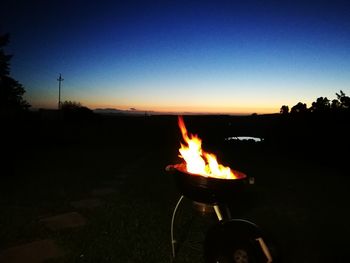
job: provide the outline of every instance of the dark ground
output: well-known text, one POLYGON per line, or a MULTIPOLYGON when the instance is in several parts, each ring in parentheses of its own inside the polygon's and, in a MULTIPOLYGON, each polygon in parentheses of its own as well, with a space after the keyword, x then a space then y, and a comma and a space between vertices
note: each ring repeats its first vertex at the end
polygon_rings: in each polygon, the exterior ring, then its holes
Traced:
MULTIPOLYGON (((170 227, 171 213, 180 195, 171 176, 164 171, 165 165, 179 163, 178 152, 180 136, 176 116, 127 117, 98 117, 88 120, 42 120, 36 115, 29 120, 6 123, 3 136, 5 157, 3 157, 0 180, 0 252, 10 247, 39 239, 52 239, 63 248, 65 256, 49 262, 171 262, 170 227), (42 217, 75 211, 70 202, 90 197, 92 190, 106 186, 114 188, 115 192, 103 198, 103 205, 92 210, 88 209, 79 211, 88 221, 87 225, 80 228, 55 231, 46 228, 39 222, 42 217)), ((259 225, 271 240, 281 262, 347 262, 350 229, 349 192, 349 117, 344 115, 294 116, 265 115, 241 117, 219 116, 189 116, 184 118, 189 132, 196 133, 203 139, 203 147, 216 153, 224 163, 255 178, 256 182, 242 200, 234 200, 236 208, 235 216, 253 221, 259 225), (251 142, 240 143, 224 141, 226 136, 264 136, 264 142, 258 144, 251 142)), ((193 246, 189 239, 199 241, 203 236, 202 225, 205 220, 195 214, 187 199, 179 213, 175 233, 183 238, 176 262, 203 262, 201 247, 193 246)), ((205 223, 214 223, 210 217, 205 223)))

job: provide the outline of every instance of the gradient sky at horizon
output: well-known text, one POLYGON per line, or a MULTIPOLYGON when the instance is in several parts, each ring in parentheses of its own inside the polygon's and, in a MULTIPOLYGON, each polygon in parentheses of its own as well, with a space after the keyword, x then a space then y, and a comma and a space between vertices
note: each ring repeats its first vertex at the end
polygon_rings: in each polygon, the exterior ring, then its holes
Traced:
POLYGON ((10 43, 5 50, 14 55, 11 64, 11 75, 26 87, 26 99, 35 107, 57 107, 58 91, 57 77, 60 72, 65 80, 62 85, 62 100, 78 101, 91 108, 112 108, 127 109, 132 107, 141 110, 234 113, 265 113, 278 112, 282 104, 292 106, 301 101, 309 104, 320 96, 335 98, 335 93, 342 89, 348 96, 350 91, 350 4, 346 1, 108 1, 6 1, 0 10, 0 33, 10 32, 11 36, 10 43))

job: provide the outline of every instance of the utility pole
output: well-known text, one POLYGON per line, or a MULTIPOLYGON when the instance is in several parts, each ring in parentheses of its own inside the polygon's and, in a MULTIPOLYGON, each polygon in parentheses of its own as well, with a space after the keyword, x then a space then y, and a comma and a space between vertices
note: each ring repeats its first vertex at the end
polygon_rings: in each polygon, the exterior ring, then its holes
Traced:
POLYGON ((60 72, 59 77, 57 80, 59 83, 59 88, 58 103, 58 109, 61 109, 61 83, 64 79, 62 77, 60 72))

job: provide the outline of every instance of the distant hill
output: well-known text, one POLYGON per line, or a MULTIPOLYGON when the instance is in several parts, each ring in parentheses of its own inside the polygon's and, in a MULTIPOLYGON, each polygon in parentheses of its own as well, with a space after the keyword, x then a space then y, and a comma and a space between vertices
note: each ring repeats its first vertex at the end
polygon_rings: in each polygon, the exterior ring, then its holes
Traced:
POLYGON ((112 108, 98 108, 94 110, 93 109, 94 113, 106 115, 150 115, 157 114, 157 113, 150 111, 151 112, 146 111, 132 110, 123 110, 112 108))
MULTIPOLYGON (((139 115, 148 115, 146 116, 155 115, 202 115, 207 116, 205 115, 212 116, 218 115, 233 116, 249 116, 252 114, 231 114, 223 113, 225 114, 215 113, 210 113, 202 112, 204 113, 192 112, 169 112, 163 111, 165 112, 155 111, 149 111, 133 109, 128 110, 124 110, 112 108, 98 108, 94 110, 93 109, 94 113, 105 115, 134 115, 132 116, 139 115)), ((262 114, 265 115, 267 114, 262 114)))

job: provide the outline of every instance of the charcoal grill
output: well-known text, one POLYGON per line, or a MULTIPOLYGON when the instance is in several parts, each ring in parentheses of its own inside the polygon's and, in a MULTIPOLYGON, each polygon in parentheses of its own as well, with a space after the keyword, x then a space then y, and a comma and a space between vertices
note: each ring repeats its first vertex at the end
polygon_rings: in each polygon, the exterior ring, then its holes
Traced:
POLYGON ((246 220, 238 219, 232 219, 230 209, 227 204, 234 200, 239 200, 241 194, 254 180, 243 173, 238 171, 232 171, 238 179, 222 179, 209 177, 188 173, 185 169, 185 164, 167 165, 166 171, 173 175, 181 195, 173 211, 171 223, 171 235, 172 257, 176 258, 176 241, 174 237, 174 224, 177 211, 184 198, 191 200, 202 212, 209 211, 211 207, 217 217, 218 223, 208 231, 204 244, 205 258, 208 263, 227 262, 238 263, 263 262, 268 263, 272 262, 272 256, 259 228, 253 223, 246 220))

